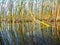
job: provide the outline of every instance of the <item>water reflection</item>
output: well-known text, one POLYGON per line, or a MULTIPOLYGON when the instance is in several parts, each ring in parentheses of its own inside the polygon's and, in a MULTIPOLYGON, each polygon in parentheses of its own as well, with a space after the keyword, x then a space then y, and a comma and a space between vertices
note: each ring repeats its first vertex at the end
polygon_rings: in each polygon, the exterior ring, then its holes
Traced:
POLYGON ((60 43, 60 37, 58 36, 56 31, 58 31, 56 29, 51 27, 47 28, 43 25, 44 28, 41 28, 41 24, 39 23, 40 24, 35 24, 33 21, 32 23, 30 22, 26 23, 28 22, 24 23, 5 23, 5 22, 1 24, 0 31, 0 41, 1 43, 0 44, 3 45, 60 45, 59 41, 60 43))

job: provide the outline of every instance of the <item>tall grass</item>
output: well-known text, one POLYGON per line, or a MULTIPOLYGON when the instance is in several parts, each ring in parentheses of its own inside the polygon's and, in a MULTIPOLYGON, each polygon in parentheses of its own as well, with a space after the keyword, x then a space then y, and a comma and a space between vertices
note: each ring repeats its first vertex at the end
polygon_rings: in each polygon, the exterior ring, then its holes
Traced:
MULTIPOLYGON (((40 44, 43 45, 49 43, 47 44, 52 44, 52 41, 55 41, 57 45, 57 43, 60 43, 58 42, 60 41, 56 42, 59 38, 60 40, 59 35, 59 30, 57 29, 58 27, 57 23, 56 25, 57 21, 56 23, 59 14, 60 14, 59 12, 58 14, 59 6, 59 1, 57 0, 57 2, 54 1, 56 0, 48 0, 50 1, 42 0, 43 1, 39 0, 40 1, 36 0, 20 0, 20 4, 19 2, 18 4, 19 0, 16 0, 15 6, 14 3, 12 0, 10 0, 8 5, 6 9, 3 7, 1 8, 4 10, 1 10, 0 17, 0 27, 2 27, 0 30, 4 30, 2 31, 2 35, 3 39, 2 37, 3 42, 6 42, 3 44, 8 45, 8 44, 13 45, 19 45, 17 44, 24 45, 28 44, 27 45, 29 44, 32 45, 36 45, 40 44), (7 13, 3 11, 7 10, 7 13), (8 11, 7 9, 8 7, 8 11), (42 44, 41 42, 42 40, 42 44), (51 42, 48 42, 49 41, 51 42)), ((2 5, 4 2, 3 0, 3 2, 2 5)))

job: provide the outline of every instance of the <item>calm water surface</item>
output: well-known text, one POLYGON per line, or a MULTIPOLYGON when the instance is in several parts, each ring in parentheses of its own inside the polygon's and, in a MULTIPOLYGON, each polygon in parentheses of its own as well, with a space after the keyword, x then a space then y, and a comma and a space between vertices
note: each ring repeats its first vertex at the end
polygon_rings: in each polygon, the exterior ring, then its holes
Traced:
POLYGON ((30 22, 26 23, 28 22, 24 23, 4 23, 4 22, 0 24, 0 44, 3 45, 60 45, 59 41, 60 43, 60 36, 59 38, 60 33, 58 36, 57 31, 59 33, 56 29, 51 27, 47 28, 47 27, 43 25, 45 27, 42 28, 40 23, 36 24, 32 22, 33 23, 30 22))

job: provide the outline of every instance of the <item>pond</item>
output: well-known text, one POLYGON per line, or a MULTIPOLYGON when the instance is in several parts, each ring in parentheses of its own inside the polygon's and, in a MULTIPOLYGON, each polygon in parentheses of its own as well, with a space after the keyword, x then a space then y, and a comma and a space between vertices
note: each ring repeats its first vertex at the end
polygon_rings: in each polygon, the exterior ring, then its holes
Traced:
POLYGON ((60 43, 60 38, 58 34, 56 33, 58 32, 55 28, 49 27, 47 29, 47 27, 43 25, 43 29, 41 26, 43 24, 31 22, 19 23, 9 23, 3 22, 2 24, 1 22, 0 33, 0 44, 3 45, 60 45, 59 41, 60 43))

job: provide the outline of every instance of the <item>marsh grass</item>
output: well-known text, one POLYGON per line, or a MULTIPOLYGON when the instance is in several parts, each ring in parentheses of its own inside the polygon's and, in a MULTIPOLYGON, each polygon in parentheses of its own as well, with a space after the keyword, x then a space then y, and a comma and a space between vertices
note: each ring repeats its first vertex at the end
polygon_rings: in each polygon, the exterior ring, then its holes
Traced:
POLYGON ((0 14, 0 29, 2 33, 2 41, 4 45, 55 45, 59 44, 60 40, 59 34, 60 36, 59 31, 57 28, 59 26, 56 24, 56 20, 58 13, 58 11, 56 11, 60 8, 58 8, 59 4, 58 2, 55 6, 55 4, 54 1, 50 2, 50 5, 48 2, 48 6, 47 4, 46 6, 47 2, 44 6, 44 0, 42 2, 41 9, 39 12, 37 6, 38 5, 38 1, 36 0, 36 1, 35 5, 33 0, 32 2, 32 0, 28 2, 28 7, 27 9, 25 5, 26 5, 24 2, 24 0, 21 0, 21 5, 18 5, 13 12, 13 16, 12 14, 12 10, 11 12, 10 10, 7 16, 0 14), (56 5, 54 12, 53 9, 53 4, 52 6, 53 2, 55 7, 56 5), (55 15, 55 18, 52 17, 55 15), (55 22, 50 21, 52 20, 55 22))

